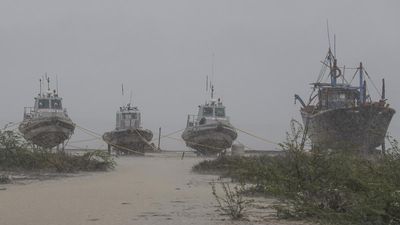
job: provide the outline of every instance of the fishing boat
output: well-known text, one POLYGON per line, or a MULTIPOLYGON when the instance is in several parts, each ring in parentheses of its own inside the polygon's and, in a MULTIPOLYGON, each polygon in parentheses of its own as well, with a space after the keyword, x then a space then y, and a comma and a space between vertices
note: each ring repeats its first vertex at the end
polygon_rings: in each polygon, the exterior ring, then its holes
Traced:
POLYGON ((40 92, 35 99, 34 107, 25 107, 24 110, 23 120, 19 126, 19 130, 27 141, 29 141, 35 145, 48 149, 61 145, 67 140, 71 137, 75 129, 75 125, 67 114, 67 109, 63 107, 62 100, 58 93, 58 90, 50 91, 50 79, 46 75, 47 85, 47 90, 42 93, 42 79, 39 80, 40 84, 40 92))
POLYGON ((187 125, 182 135, 183 140, 185 141, 187 146, 195 150, 199 153, 205 155, 212 155, 220 153, 231 147, 233 142, 237 137, 236 129, 230 124, 229 117, 226 116, 225 107, 220 99, 214 99, 214 87, 211 85, 211 99, 204 104, 199 106, 198 115, 188 115, 187 120, 187 125))
POLYGON ((311 140, 313 146, 325 149, 341 149, 343 150, 352 149, 366 153, 375 152, 380 145, 383 152, 387 129, 395 112, 394 108, 390 108, 385 95, 385 80, 382 78, 382 89, 379 91, 361 62, 356 68, 338 67, 336 56, 329 47, 328 52, 323 63, 323 67, 319 76, 316 82, 311 84, 313 89, 307 104, 297 95, 295 95, 295 103, 297 99, 302 105, 300 110, 306 133, 311 140), (375 87, 379 95, 379 99, 374 101, 370 95, 367 86, 367 78, 370 84, 375 87), (351 69, 356 70, 349 83, 345 76, 345 71, 351 69), (351 84, 355 77, 359 78, 356 86, 351 84), (323 82, 324 78, 331 82, 323 82), (328 70, 328 76, 324 75, 328 70))
POLYGON ((141 127, 141 113, 137 107, 132 107, 129 102, 126 106, 122 106, 116 114, 116 128, 112 131, 104 133, 103 139, 108 145, 109 152, 111 148, 115 150, 118 154, 142 154, 146 151, 152 151, 156 150, 153 144, 150 143, 154 134, 149 130, 141 127))

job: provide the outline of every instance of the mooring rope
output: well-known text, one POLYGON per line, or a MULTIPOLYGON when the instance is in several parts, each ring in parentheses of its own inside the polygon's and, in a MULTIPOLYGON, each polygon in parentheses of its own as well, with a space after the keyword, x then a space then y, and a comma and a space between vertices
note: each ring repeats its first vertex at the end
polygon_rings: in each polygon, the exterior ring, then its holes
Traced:
POLYGON ((70 143, 79 143, 88 142, 96 140, 98 140, 98 137, 94 137, 94 138, 85 139, 73 141, 70 141, 70 143))
POLYGON ((235 127, 235 129, 250 136, 265 142, 270 144, 279 145, 279 143, 274 141, 269 140, 265 138, 263 138, 254 134, 249 132, 249 131, 242 130, 242 129, 235 127))
POLYGON ((192 144, 199 146, 210 148, 222 150, 224 150, 224 148, 220 148, 212 146, 200 144, 194 142, 186 141, 183 140, 179 138, 169 137, 167 137, 167 138, 179 141, 180 142, 182 142, 192 144))
POLYGON ((105 142, 109 145, 120 149, 128 151, 142 155, 145 155, 145 153, 132 149, 126 147, 111 143, 107 141, 102 138, 102 135, 99 134, 86 128, 84 128, 78 125, 76 125, 77 128, 86 133, 95 137, 100 140, 104 141, 105 142))
MULTIPOLYGON (((87 140, 94 140, 96 139, 101 140, 114 147, 120 148, 129 151, 144 155, 144 153, 136 150, 110 143, 102 139, 102 135, 96 132, 78 125, 76 125, 76 127, 85 133, 95 138, 87 140)), ((191 144, 196 145, 201 147, 205 147, 218 150, 225 150, 222 148, 220 148, 208 145, 200 144, 194 142, 186 141, 182 140, 181 138, 177 138, 173 137, 172 136, 184 130, 186 128, 183 128, 160 136, 161 137, 154 140, 158 141, 158 139, 160 139, 167 138, 188 144, 191 144)), ((259 136, 249 131, 246 131, 237 127, 235 127, 236 130, 257 139, 269 144, 279 145, 279 143, 259 136)), ((146 144, 150 146, 154 151, 159 148, 155 148, 151 143, 146 140, 146 144)), ((136 130, 136 131, 143 141, 145 138, 136 130)), ((86 140, 80 140, 82 141, 77 142, 79 141, 73 142, 76 143, 83 142, 86 140)), ((244 146, 250 149, 252 149, 247 146, 244 146)), ((237 142, 241 143, 239 140, 237 142)))

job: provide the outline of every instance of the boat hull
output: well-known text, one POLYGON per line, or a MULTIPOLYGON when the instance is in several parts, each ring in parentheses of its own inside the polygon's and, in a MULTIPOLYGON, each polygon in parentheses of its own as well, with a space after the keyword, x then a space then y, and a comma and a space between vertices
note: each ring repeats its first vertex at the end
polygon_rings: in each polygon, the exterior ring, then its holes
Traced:
POLYGON ((377 104, 370 104, 357 107, 336 109, 321 111, 314 114, 305 112, 304 110, 301 111, 304 125, 308 128, 307 133, 313 145, 317 147, 329 149, 355 149, 361 151, 372 151, 376 148, 384 143, 387 130, 395 111, 394 109, 377 104))
POLYGON ((231 125, 219 123, 220 124, 208 124, 191 127, 186 128, 182 135, 183 140, 185 141, 187 146, 194 149, 200 153, 206 155, 210 155, 217 154, 221 152, 226 149, 231 147, 233 142, 237 137, 237 133, 235 129, 231 125))
POLYGON ((75 124, 68 118, 53 116, 55 117, 37 118, 24 120, 19 126, 19 130, 23 135, 26 140, 31 142, 36 145, 45 148, 52 148, 62 143, 66 140, 70 138, 73 133, 75 128, 75 124))
POLYGON ((117 151, 117 153, 134 154, 139 152, 143 153, 149 150, 154 150, 149 146, 149 142, 153 139, 153 134, 150 130, 146 129, 142 129, 138 128, 139 129, 129 129, 115 130, 108 132, 104 133, 103 138, 105 142, 113 147, 113 149, 117 151))

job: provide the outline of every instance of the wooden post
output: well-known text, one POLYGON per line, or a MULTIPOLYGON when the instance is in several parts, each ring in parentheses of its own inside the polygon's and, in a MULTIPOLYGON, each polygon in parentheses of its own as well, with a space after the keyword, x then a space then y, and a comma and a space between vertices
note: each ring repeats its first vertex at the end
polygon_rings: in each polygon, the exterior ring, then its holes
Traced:
POLYGON ((183 151, 181 156, 181 160, 183 160, 185 155, 185 151, 183 151))
POLYGON ((158 151, 161 151, 160 147, 161 133, 161 127, 159 128, 159 132, 158 145, 158 151))
POLYGON ((107 145, 108 149, 108 154, 111 154, 111 145, 109 144, 107 145))

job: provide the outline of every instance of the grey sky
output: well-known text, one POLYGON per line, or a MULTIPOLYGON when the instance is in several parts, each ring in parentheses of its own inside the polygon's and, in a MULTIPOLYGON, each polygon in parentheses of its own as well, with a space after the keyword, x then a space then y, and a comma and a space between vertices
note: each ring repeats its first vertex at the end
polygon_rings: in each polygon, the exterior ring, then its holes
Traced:
MULTIPOLYGON (((240 128, 276 141, 282 140, 291 118, 299 119, 299 105, 293 105, 293 94, 297 93, 306 98, 310 91, 309 84, 317 79, 320 63, 327 51, 326 19, 329 19, 331 32, 337 35, 337 55, 340 63, 352 67, 363 61, 367 70, 379 87, 381 78, 386 77, 388 102, 397 110, 400 105, 400 95, 398 71, 400 44, 400 1, 323 1, 245 0, 157 1, 145 0, 141 1, 95 0, 44 1, 40 0, 32 1, 0 0, 0 7, 0 103, 0 125, 13 121, 22 121, 23 106, 33 106, 33 98, 38 92, 38 79, 46 72, 50 75, 58 75, 61 95, 72 119, 79 125, 102 133, 114 128, 115 112, 121 104, 129 100, 129 90, 132 89, 134 102, 142 110, 143 125, 156 133, 160 125, 165 133, 185 127, 187 113, 197 113, 197 106, 205 101, 205 75, 211 75, 212 54, 215 53, 215 76, 216 95, 222 97, 233 124, 240 128), (121 82, 125 85, 126 97, 121 97, 121 82)), ((274 147, 239 133, 239 140, 251 147, 269 149, 274 147)), ((396 114, 389 129, 394 136, 400 137, 400 116, 396 114)), ((172 140, 164 140, 164 148, 184 149, 184 145, 172 140)), ((102 142, 76 143, 76 145, 98 147, 102 142)), ((73 140, 90 138, 77 130, 73 140)), ((371 94, 377 93, 371 88, 371 94)))

